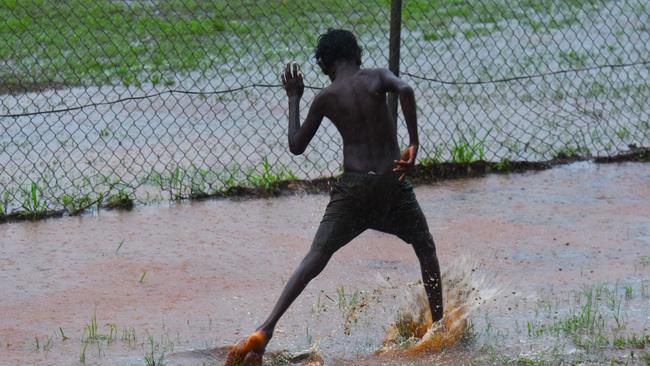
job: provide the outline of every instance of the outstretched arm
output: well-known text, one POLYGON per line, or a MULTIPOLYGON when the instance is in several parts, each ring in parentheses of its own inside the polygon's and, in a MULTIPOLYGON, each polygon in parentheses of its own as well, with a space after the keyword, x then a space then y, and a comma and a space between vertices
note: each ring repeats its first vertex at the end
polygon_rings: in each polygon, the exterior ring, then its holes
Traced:
POLYGON ((401 155, 400 160, 395 161, 396 166, 393 171, 402 173, 400 180, 404 178, 407 171, 415 165, 416 158, 419 146, 419 141, 417 125, 416 106, 413 89, 405 82, 397 77, 389 69, 381 69, 380 74, 383 87, 385 92, 391 92, 397 94, 399 97, 401 107, 406 123, 410 141, 408 146, 401 155))
POLYGON ((321 123, 324 116, 322 94, 317 95, 311 105, 305 122, 301 126, 299 108, 301 98, 304 90, 303 77, 298 64, 294 62, 290 62, 286 66, 281 78, 289 99, 289 118, 288 139, 290 152, 296 155, 302 154, 315 134, 321 123))

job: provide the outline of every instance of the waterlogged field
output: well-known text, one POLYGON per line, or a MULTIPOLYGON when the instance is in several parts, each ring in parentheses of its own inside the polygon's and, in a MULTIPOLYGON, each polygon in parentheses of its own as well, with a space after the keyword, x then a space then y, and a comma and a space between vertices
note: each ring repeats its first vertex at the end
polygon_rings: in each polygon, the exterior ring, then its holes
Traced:
MULTIPOLYGON (((641 163, 603 164, 579 163, 536 173, 493 175, 477 179, 463 179, 416 187, 416 193, 433 233, 444 276, 448 314, 462 314, 464 331, 457 337, 449 332, 427 332, 427 314, 422 312, 418 266, 414 253, 396 238, 368 231, 336 254, 324 272, 310 284, 278 325, 266 365, 303 365, 310 356, 315 365, 549 365, 572 364, 605 365, 648 365, 650 361, 650 191, 650 165, 641 163)), ((265 200, 225 200, 194 202, 161 207, 143 206, 128 212, 110 212, 34 222, 8 223, 0 226, 0 290, 3 294, 0 310, 0 364, 111 365, 217 365, 224 347, 249 334, 267 315, 289 275, 307 249, 329 198, 325 195, 304 195, 265 200)))
MULTIPOLYGON (((59 2, 1 0, 0 14, 7 21, 0 24, 0 54, 7 67, 0 68, 0 167, 0 215, 22 212, 30 218, 55 209, 75 213, 94 207, 135 201, 146 202, 220 194, 237 186, 266 187, 280 179, 329 177, 340 172, 340 140, 332 124, 325 122, 304 156, 292 157, 286 146, 285 96, 276 77, 284 61, 292 58, 302 64, 307 83, 316 88, 328 85, 311 58, 318 34, 330 27, 346 27, 356 32, 364 49, 364 67, 385 67, 387 63, 389 1, 254 2, 194 1, 136 2, 72 0, 59 2), (61 112, 9 117, 18 114, 53 110, 61 112), (238 89, 221 95, 212 92, 238 89), (253 84, 265 86, 236 89, 253 84)), ((575 155, 613 155, 630 147, 650 145, 650 118, 647 107, 650 42, 646 1, 444 1, 406 1, 403 8, 401 75, 416 88, 421 141, 420 163, 488 161, 504 163, 517 160, 535 161, 575 155), (462 84, 574 69, 580 71, 484 84, 462 84), (596 66, 621 64, 628 67, 591 69, 596 66), (423 80, 422 76, 453 84, 423 80)), ((317 90, 310 89, 305 94, 302 113, 317 90)), ((400 136, 406 136, 400 120, 400 136)))

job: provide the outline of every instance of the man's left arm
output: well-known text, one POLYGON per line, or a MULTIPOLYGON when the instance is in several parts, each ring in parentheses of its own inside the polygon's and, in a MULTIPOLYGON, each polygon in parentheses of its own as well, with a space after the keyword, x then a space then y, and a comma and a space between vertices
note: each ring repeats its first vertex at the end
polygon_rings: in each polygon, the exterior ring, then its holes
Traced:
POLYGON ((417 153, 419 148, 419 141, 417 123, 416 106, 414 92, 412 88, 405 82, 397 77, 389 69, 379 69, 380 78, 385 92, 392 92, 398 94, 401 107, 407 127, 409 138, 409 145, 402 153, 399 160, 394 161, 396 167, 392 170, 401 174, 400 180, 404 179, 407 171, 415 165, 417 153))

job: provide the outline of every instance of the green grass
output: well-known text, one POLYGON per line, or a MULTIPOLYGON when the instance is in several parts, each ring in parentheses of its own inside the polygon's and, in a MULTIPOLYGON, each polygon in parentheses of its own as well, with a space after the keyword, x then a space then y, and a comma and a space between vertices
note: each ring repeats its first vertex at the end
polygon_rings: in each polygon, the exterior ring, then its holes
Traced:
MULTIPOLYGON (((478 138, 475 131, 471 131, 468 138, 464 136, 460 138, 451 140, 451 162, 458 163, 469 163, 477 161, 485 161, 486 145, 486 139, 478 138)), ((490 136, 490 131, 486 132, 485 136, 490 136)))
POLYGON ((454 37, 458 34, 462 34, 466 38, 487 35, 500 29, 498 22, 515 20, 537 32, 549 29, 557 29, 579 23, 577 12, 581 10, 588 11, 595 8, 597 4, 607 2, 602 0, 594 2, 586 0, 557 1, 549 0, 536 1, 532 0, 508 1, 454 0, 440 0, 432 2, 427 0, 414 0, 403 3, 403 22, 411 29, 424 29, 423 36, 425 40, 435 41, 454 37), (534 13, 540 17, 530 17, 534 13), (468 24, 470 28, 462 28, 468 24))
POLYGON ((162 171, 152 171, 145 175, 133 178, 133 182, 126 182, 123 178, 101 175, 90 178, 81 177, 71 183, 71 187, 66 189, 55 184, 59 182, 43 172, 38 180, 30 183, 27 188, 20 190, 6 187, 0 196, 0 218, 37 219, 66 212, 71 215, 79 214, 96 205, 97 209, 131 209, 135 203, 135 190, 142 185, 152 185, 161 191, 152 199, 142 198, 147 202, 164 199, 161 194, 167 193, 169 198, 175 200, 193 199, 218 196, 239 192, 239 189, 253 190, 257 193, 273 193, 278 189, 280 182, 298 180, 297 174, 278 163, 271 163, 266 156, 256 165, 244 167, 239 165, 204 167, 191 166, 185 167, 178 165, 162 171))
POLYGON ((551 366, 555 364, 547 361, 542 358, 538 358, 534 356, 522 355, 518 355, 514 356, 505 356, 498 359, 499 363, 503 365, 514 366, 551 366))
MULTIPOLYGON (((289 4, 269 1, 253 2, 238 2, 198 0, 172 0, 159 3, 119 2, 107 0, 70 0, 55 2, 40 0, 0 0, 0 36, 4 40, 0 46, 0 58, 8 61, 12 68, 3 68, 0 77, 6 89, 20 85, 36 89, 50 85, 108 84, 118 81, 126 85, 139 85, 145 82, 157 85, 173 86, 176 73, 208 69, 221 66, 229 59, 260 51, 267 57, 280 60, 287 54, 282 46, 282 56, 271 39, 280 39, 279 34, 294 34, 311 49, 317 34, 302 34, 294 29, 302 29, 308 17, 315 20, 326 14, 347 15, 352 8, 342 6, 338 1, 328 0, 315 3, 304 0, 289 4), (243 44, 239 39, 253 35, 262 41, 257 44, 243 44)), ((362 24, 372 20, 370 11, 378 9, 378 4, 363 6, 359 12, 348 20, 354 24, 362 24)), ((101 136, 107 137, 110 133, 102 131, 101 136)))
POLYGON ((643 349, 646 345, 650 345, 650 335, 640 335, 633 333, 628 335, 620 336, 614 339, 613 343, 615 347, 623 349, 624 348, 630 348, 643 349))
POLYGON ((236 188, 246 187, 261 190, 268 193, 272 192, 280 182, 285 181, 298 180, 297 175, 291 170, 272 164, 267 157, 263 157, 256 166, 243 167, 236 165, 225 167, 219 167, 220 170, 192 166, 187 168, 178 166, 162 172, 152 171, 141 182, 152 184, 168 194, 170 199, 178 200, 190 198, 202 198, 227 193, 236 188))
POLYGON ((116 194, 109 195, 104 204, 103 207, 110 208, 125 209, 127 210, 133 208, 134 204, 134 200, 131 195, 124 189, 119 189, 116 194))
POLYGON ((150 351, 144 354, 144 359, 146 366, 159 366, 163 365, 164 359, 164 349, 160 354, 157 359, 156 356, 157 346, 155 342, 153 337, 149 335, 148 338, 150 346, 150 351))
POLYGON ((574 145, 567 145, 565 146, 560 148, 556 150, 555 151, 553 155, 554 159, 569 159, 579 157, 582 150, 581 148, 573 146, 574 145))
POLYGON ((144 271, 141 275, 138 281, 138 283, 142 284, 143 282, 144 284, 144 280, 147 273, 147 271, 144 271))
POLYGON ((86 352, 88 344, 89 343, 83 343, 82 350, 80 353, 79 360, 79 361, 81 364, 85 364, 86 362, 86 352))
POLYGON ((62 328, 63 327, 59 327, 59 331, 61 336, 61 340, 64 341, 69 340, 70 338, 66 336, 62 328))
POLYGON ((132 327, 122 328, 122 334, 120 339, 121 341, 130 345, 136 343, 137 343, 137 337, 135 329, 132 327))
POLYGON ((631 134, 628 128, 624 126, 617 128, 615 132, 616 134, 619 138, 624 140, 629 138, 631 134))
POLYGON ((616 334, 625 331, 627 314, 622 311, 624 301, 630 301, 633 297, 633 286, 627 285, 621 289, 617 286, 611 288, 604 286, 595 286, 586 289, 577 295, 575 304, 566 315, 558 317, 554 322, 539 324, 530 320, 527 324, 527 333, 529 337, 539 337, 543 335, 563 336, 571 339, 574 345, 588 352, 613 346, 620 348, 632 347, 637 348, 643 348, 650 339, 650 336, 633 333, 623 334, 616 334))
POLYGON ((504 171, 508 170, 511 164, 511 160, 507 158, 504 158, 497 162, 495 166, 497 170, 502 171, 504 171))
POLYGON ((89 207, 95 203, 92 199, 90 193, 87 193, 74 196, 67 194, 62 195, 60 201, 63 206, 70 215, 76 215, 82 212, 89 207))
MULTIPOLYGON (((527 321, 523 328, 523 335, 529 338, 521 344, 527 344, 525 353, 515 345, 513 354, 506 350, 513 344, 497 341, 486 313, 485 343, 481 347, 490 357, 494 364, 505 365, 567 365, 590 364, 607 365, 636 364, 634 360, 645 360, 648 346, 650 345, 650 336, 638 321, 646 316, 643 310, 647 295, 643 280, 638 288, 630 284, 603 284, 584 287, 582 290, 570 292, 567 297, 557 298, 542 296, 534 309, 534 320, 527 321)), ((520 324, 515 322, 515 334, 522 334, 520 324)))
POLYGON ((646 266, 650 265, 650 255, 643 255, 645 256, 640 256, 638 260, 642 266, 646 266))
POLYGON ((115 253, 117 254, 122 247, 125 241, 125 239, 122 239, 118 244, 117 249, 116 247, 115 253))
POLYGON ((296 180, 297 176, 290 170, 284 170, 276 173, 272 169, 271 165, 266 157, 264 157, 261 162, 261 166, 256 169, 250 169, 246 175, 246 184, 253 187, 265 189, 265 191, 270 191, 278 182, 289 180, 296 180))
POLYGON ((44 216, 48 213, 48 209, 47 204, 43 198, 42 190, 41 189, 36 182, 32 182, 29 189, 23 192, 24 200, 22 206, 21 216, 27 218, 31 219, 35 219, 40 218, 44 216))
MULTIPOLYGON (((274 62, 299 55, 310 54, 319 34, 329 27, 337 26, 336 19, 345 19, 344 27, 371 30, 388 27, 389 0, 363 2, 356 0, 341 2, 336 0, 279 2, 267 0, 234 2, 222 0, 172 0, 158 3, 99 0, 69 0, 61 1, 31 0, 0 0, 0 36, 4 40, 0 45, 0 57, 11 66, 0 71, 3 88, 37 89, 60 85, 99 85, 117 83, 138 86, 143 83, 170 86, 174 85, 177 74, 197 70, 219 69, 229 60, 253 53, 264 56, 265 62, 274 62), (256 42, 241 42, 242 39, 254 39, 256 42)), ((576 0, 560 2, 548 0, 538 1, 525 0, 516 2, 471 0, 439 0, 434 3, 424 0, 415 0, 404 3, 403 20, 410 29, 421 30, 425 40, 435 41, 461 34, 468 38, 486 35, 499 29, 498 21, 516 20, 535 29, 564 27, 579 21, 574 12, 591 8, 593 3, 585 0, 576 0), (552 16, 531 20, 530 13, 552 16), (461 28, 460 24, 470 24, 469 28, 461 28)), ((101 137, 110 137, 110 131, 101 130, 101 137)))
POLYGON ((0 5, 0 17, 7 20, 0 23, 0 34, 4 41, 0 50, 0 57, 10 60, 15 68, 15 73, 10 70, 0 73, 0 78, 8 85, 24 82, 36 85, 45 83, 76 84, 90 83, 95 84, 109 83, 116 78, 127 84, 144 81, 160 83, 170 70, 181 71, 198 68, 208 58, 208 50, 202 46, 208 38, 225 29, 225 21, 216 7, 208 7, 208 3, 202 4, 207 7, 203 13, 191 6, 178 17, 168 5, 156 10, 152 5, 140 5, 136 2, 130 3, 101 0, 72 0, 57 2, 38 0, 19 1, 11 0, 1 0, 0 5), (146 68, 148 76, 146 80, 141 80, 140 75, 146 68))

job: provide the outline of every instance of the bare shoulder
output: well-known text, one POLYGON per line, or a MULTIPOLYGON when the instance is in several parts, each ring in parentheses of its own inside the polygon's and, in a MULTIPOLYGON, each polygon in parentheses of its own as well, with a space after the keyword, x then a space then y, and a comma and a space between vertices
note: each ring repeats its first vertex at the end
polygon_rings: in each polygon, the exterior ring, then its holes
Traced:
POLYGON ((363 73, 367 75, 377 76, 381 76, 383 74, 387 72, 389 72, 391 71, 385 68, 364 68, 360 70, 363 73))
POLYGON ((358 76, 364 79, 368 80, 377 81, 381 80, 385 70, 389 72, 391 72, 386 69, 360 69, 359 72, 358 76))
POLYGON ((311 104, 312 108, 321 109, 321 110, 326 108, 329 103, 330 105, 335 93, 335 89, 334 91, 331 85, 324 88, 317 93, 314 98, 311 104))
POLYGON ((403 80, 398 77, 390 70, 386 68, 378 68, 374 69, 368 69, 377 80, 383 92, 396 92, 403 88, 409 86, 403 80))
POLYGON ((383 68, 365 68, 360 70, 360 76, 365 77, 377 79, 381 79, 387 75, 388 72, 391 75, 393 75, 391 71, 387 69, 383 68))
POLYGON ((315 95, 314 99, 314 103, 318 102, 319 103, 324 103, 331 99, 336 94, 336 90, 335 89, 332 85, 328 85, 328 86, 322 89, 315 95))
POLYGON ((369 68, 361 70, 359 76, 363 79, 365 84, 370 92, 374 94, 377 93, 382 93, 386 91, 385 82, 386 78, 393 74, 390 70, 383 68, 369 68))

